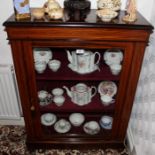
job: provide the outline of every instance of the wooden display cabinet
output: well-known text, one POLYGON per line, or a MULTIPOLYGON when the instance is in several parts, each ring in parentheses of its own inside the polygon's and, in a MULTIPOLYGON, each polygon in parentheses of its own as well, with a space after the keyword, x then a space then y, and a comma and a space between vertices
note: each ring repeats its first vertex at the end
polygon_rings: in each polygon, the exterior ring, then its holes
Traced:
POLYGON ((27 134, 27 144, 30 146, 43 147, 41 146, 64 147, 90 147, 94 146, 103 147, 123 147, 123 143, 125 138, 135 93, 145 49, 148 43, 149 36, 153 28, 139 13, 137 22, 128 24, 122 22, 122 17, 126 14, 122 11, 119 12, 119 16, 110 23, 104 23, 95 14, 96 10, 92 10, 86 14, 75 13, 75 16, 69 16, 68 11, 65 12, 63 20, 49 20, 47 15, 41 20, 30 19, 21 21, 16 21, 13 14, 4 24, 5 25, 12 51, 19 89, 27 134), (106 107, 101 101, 99 92, 98 91, 89 104, 80 106, 72 102, 71 99, 64 90, 65 103, 61 106, 55 105, 51 99, 51 103, 45 106, 40 106, 38 98, 38 91, 45 90, 51 94, 51 90, 58 87, 61 88, 65 85, 69 88, 79 83, 84 83, 88 86, 94 86, 98 89, 99 84, 104 81, 111 81, 115 83, 117 87, 117 92, 113 97, 116 101, 106 107), (100 69, 87 74, 80 74, 72 70, 68 67, 69 61, 67 57, 66 50, 74 51, 78 49, 82 49, 100 53, 101 57, 98 65, 100 69), (60 133, 54 130, 54 124, 50 126, 42 125, 41 122, 41 115, 47 113, 54 113, 58 120, 63 118, 69 121, 70 114, 76 112, 84 114, 85 120, 81 126, 75 128, 71 123, 71 129, 65 133, 60 133), (57 59, 61 61, 61 68, 56 72, 51 71, 48 66, 42 74, 38 74, 35 70, 34 63, 34 56, 33 54, 36 47, 41 49, 48 48, 52 51, 52 59, 57 59), (122 68, 120 74, 116 75, 112 75, 109 65, 105 64, 104 57, 106 51, 113 48, 121 50, 124 59, 121 62, 122 68), (111 116, 113 118, 112 129, 105 129, 100 126, 100 131, 96 134, 91 134, 85 133, 83 126, 87 121, 96 121, 100 124, 100 118, 105 115, 111 116))

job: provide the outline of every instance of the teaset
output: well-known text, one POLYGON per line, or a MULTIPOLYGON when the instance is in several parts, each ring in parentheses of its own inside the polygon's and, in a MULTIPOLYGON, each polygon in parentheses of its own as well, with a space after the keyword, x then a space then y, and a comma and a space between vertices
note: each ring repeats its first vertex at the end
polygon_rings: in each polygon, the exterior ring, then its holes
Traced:
MULTIPOLYGON (((98 51, 94 52, 88 50, 82 49, 77 49, 72 51, 66 50, 66 52, 67 58, 69 62, 68 67, 70 69, 74 72, 78 73, 79 74, 89 74, 95 71, 100 71, 99 64, 101 57, 101 53, 97 52, 98 51)), ((49 69, 54 72, 57 72, 61 66, 61 61, 56 59, 52 59, 53 55, 51 50, 48 48, 34 48, 33 53, 34 58, 34 62, 35 70, 40 74, 44 73, 47 67, 47 65, 49 69)), ((122 69, 122 67, 121 63, 123 59, 123 54, 121 50, 117 49, 109 49, 104 52, 103 57, 104 62, 109 66, 110 70, 113 75, 118 75, 122 69)))
POLYGON ((76 127, 80 127, 83 123, 83 129, 85 133, 92 135, 98 134, 100 132, 101 128, 108 130, 112 129, 113 118, 111 116, 105 115, 103 115, 100 119, 98 124, 98 122, 93 120, 87 121, 86 120, 85 116, 81 113, 72 113, 69 115, 69 119, 63 118, 62 118, 57 121, 57 116, 55 114, 51 113, 45 113, 41 115, 41 124, 45 126, 50 126, 54 125, 54 128, 56 132, 60 133, 64 133, 69 132, 72 126, 76 127))
POLYGON ((48 65, 48 68, 54 72, 57 72, 58 70, 61 66, 61 61, 56 59, 52 59, 53 55, 51 50, 48 48, 34 48, 33 53, 34 59, 34 63, 35 71, 36 69, 37 73, 41 74, 44 73, 44 72, 46 69, 48 65))

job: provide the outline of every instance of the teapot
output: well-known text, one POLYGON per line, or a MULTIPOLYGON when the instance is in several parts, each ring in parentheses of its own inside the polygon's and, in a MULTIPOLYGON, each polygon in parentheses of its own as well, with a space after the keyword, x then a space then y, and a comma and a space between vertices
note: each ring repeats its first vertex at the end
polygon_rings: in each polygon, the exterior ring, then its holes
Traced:
POLYGON ((83 49, 76 49, 78 50, 74 51, 71 52, 67 50, 67 56, 70 63, 69 66, 72 70, 77 72, 80 73, 89 73, 96 70, 97 68, 98 70, 98 66, 97 66, 99 62, 100 58, 101 57, 99 52, 96 52, 94 53, 90 51, 87 51, 83 49), (96 58, 96 54, 98 56, 97 61, 96 58), (95 63, 95 59, 96 61, 95 63))
POLYGON ((89 87, 85 84, 83 83, 80 83, 76 84, 77 85, 71 87, 71 90, 65 86, 62 87, 66 90, 67 94, 71 99, 71 101, 78 105, 82 106, 87 104, 91 102, 92 97, 95 96, 95 95, 97 91, 96 87, 93 86, 89 87), (94 88, 94 93, 93 91, 94 88))

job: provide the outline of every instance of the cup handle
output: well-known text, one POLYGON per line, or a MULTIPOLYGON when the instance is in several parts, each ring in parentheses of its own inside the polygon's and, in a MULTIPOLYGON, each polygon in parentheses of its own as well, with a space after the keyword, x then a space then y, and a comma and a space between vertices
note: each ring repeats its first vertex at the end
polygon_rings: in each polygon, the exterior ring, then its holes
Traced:
POLYGON ((91 98, 95 96, 97 92, 97 90, 95 86, 91 86, 91 93, 94 88, 94 93, 92 93, 91 98))
POLYGON ((98 55, 98 58, 95 64, 96 65, 99 63, 101 56, 99 52, 95 52, 95 56, 98 55))

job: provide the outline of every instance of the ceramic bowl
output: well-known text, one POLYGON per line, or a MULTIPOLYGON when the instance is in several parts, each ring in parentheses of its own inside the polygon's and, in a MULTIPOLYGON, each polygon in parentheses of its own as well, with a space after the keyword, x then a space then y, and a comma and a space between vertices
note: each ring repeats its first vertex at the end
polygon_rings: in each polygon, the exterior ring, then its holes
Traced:
POLYGON ((118 15, 118 13, 110 9, 104 9, 100 10, 97 10, 97 14, 99 18, 100 17, 102 21, 107 22, 109 22, 110 21, 118 15))
POLYGON ((61 96, 54 96, 53 100, 56 105, 58 106, 62 106, 64 104, 65 98, 66 97, 59 95, 61 96))
POLYGON ((64 91, 63 89, 59 88, 55 88, 52 90, 52 94, 56 96, 58 96, 63 95, 64 91))
POLYGON ((35 69, 39 74, 43 73, 46 69, 47 65, 45 61, 36 61, 34 65, 35 65, 35 69))
POLYGON ((84 122, 85 118, 83 114, 79 113, 72 113, 69 117, 69 119, 72 125, 77 126, 79 126, 84 122))
POLYGON ((44 11, 45 13, 44 8, 34 8, 32 11, 32 16, 36 19, 42 19, 44 16, 44 11))
POLYGON ((54 72, 55 72, 60 68, 61 64, 62 63, 58 60, 54 59, 55 60, 50 60, 48 63, 48 67, 54 72))

